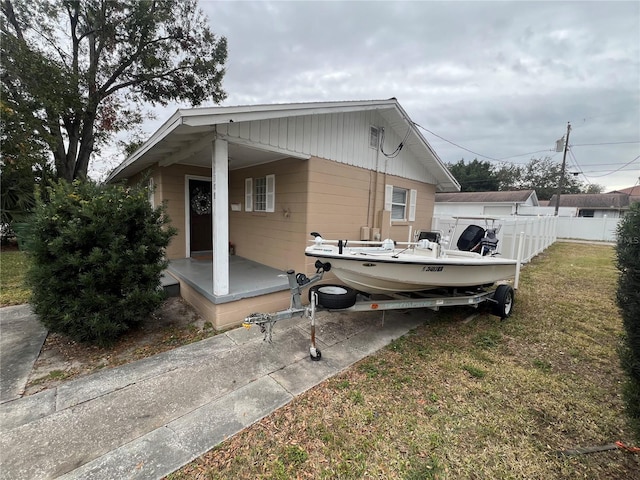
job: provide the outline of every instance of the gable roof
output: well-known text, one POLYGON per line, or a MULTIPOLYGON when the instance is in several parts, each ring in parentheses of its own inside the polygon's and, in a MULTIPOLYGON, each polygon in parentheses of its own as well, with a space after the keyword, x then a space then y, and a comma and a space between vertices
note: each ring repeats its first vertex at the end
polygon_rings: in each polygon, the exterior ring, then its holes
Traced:
POLYGON ((499 191, 475 192, 436 193, 436 203, 525 203, 533 196, 532 200, 534 205, 538 205, 537 195, 534 190, 523 190, 519 191, 499 191))
MULTIPOLYGON (((560 206, 567 207, 572 207, 594 209, 609 209, 616 210, 629 208, 629 195, 622 193, 605 193, 603 194, 562 194, 560 197, 560 206)), ((555 206, 556 202, 556 195, 554 194, 549 201, 549 206, 555 206)))
MULTIPOLYGON (((343 114, 372 111, 379 115, 401 139, 405 150, 412 153, 433 178, 438 191, 456 191, 460 189, 459 184, 446 168, 441 160, 395 98, 385 100, 322 102, 254 105, 226 107, 207 107, 187 109, 179 109, 135 152, 110 173, 107 182, 129 177, 172 155, 183 158, 186 151, 193 151, 198 144, 202 149, 211 144, 220 130, 225 131, 238 128, 238 124, 250 127, 260 122, 292 121, 292 117, 316 118, 322 114, 335 118, 334 114, 343 114)), ((230 138, 229 155, 233 155, 232 148, 243 149, 244 153, 250 152, 263 163, 284 157, 311 158, 308 150, 303 146, 285 149, 260 143, 262 137, 256 142, 242 144, 230 138)))
POLYGON ((613 194, 616 193, 621 193, 636 197, 640 197, 640 185, 630 187, 626 188, 609 192, 607 192, 613 194))

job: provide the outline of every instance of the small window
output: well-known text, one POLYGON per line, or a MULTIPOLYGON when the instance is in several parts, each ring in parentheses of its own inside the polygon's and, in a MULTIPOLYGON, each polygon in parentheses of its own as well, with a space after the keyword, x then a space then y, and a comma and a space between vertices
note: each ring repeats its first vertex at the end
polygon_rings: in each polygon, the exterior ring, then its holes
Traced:
POLYGON ((416 214, 417 194, 417 190, 411 189, 411 190, 386 184, 385 189, 385 210, 390 211, 391 213, 391 221, 415 221, 416 214))
POLYGON ((253 211, 260 212, 275 212, 275 175, 268 175, 264 177, 254 178, 245 178, 245 211, 249 212, 253 211))
POLYGON ((262 212, 266 211, 266 177, 254 179, 254 211, 258 211, 262 212))
POLYGON ((404 189, 397 187, 393 187, 391 210, 391 220, 406 220, 407 195, 408 191, 404 189))

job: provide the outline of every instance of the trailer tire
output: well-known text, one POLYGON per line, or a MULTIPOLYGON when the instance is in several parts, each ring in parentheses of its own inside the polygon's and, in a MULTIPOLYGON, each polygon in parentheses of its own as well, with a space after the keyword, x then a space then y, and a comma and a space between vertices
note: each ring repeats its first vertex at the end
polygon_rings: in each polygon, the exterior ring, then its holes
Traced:
POLYGON ((354 305, 356 301, 357 291, 347 286, 335 284, 313 285, 309 290, 309 300, 311 300, 312 295, 315 291, 318 297, 317 301, 318 305, 328 309, 345 309, 354 305))
POLYGON ((514 301, 514 292, 512 287, 508 285, 499 285, 495 291, 493 297, 494 302, 493 309, 493 314, 503 319, 507 318, 510 316, 513 309, 514 301))

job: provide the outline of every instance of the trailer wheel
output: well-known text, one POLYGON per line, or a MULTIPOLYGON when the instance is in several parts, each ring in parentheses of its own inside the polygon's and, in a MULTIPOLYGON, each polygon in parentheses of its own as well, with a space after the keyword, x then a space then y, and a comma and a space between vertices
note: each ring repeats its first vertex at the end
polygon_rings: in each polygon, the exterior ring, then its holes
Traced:
POLYGON ((334 284, 312 286, 309 290, 309 298, 310 300, 314 291, 318 297, 317 304, 328 309, 343 309, 351 307, 355 304, 357 294, 356 290, 346 286, 334 284))
POLYGON ((493 314, 503 319, 510 316, 514 305, 514 292, 511 286, 507 285, 499 285, 494 293, 493 298, 494 302, 493 309, 493 314))

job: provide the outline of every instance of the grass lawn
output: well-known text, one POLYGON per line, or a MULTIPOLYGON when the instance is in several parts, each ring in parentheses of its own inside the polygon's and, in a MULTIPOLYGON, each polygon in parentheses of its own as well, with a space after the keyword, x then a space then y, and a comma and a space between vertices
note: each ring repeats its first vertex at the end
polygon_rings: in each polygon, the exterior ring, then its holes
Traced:
POLYGON ((25 273, 27 268, 27 258, 24 252, 17 251, 2 251, 0 254, 0 307, 27 303, 30 294, 30 290, 24 286, 23 282, 25 273))
POLYGON ((616 272, 612 247, 557 243, 524 268, 512 318, 502 321, 484 312, 468 322, 469 309, 458 308, 425 314, 426 324, 339 375, 319 385, 168 477, 173 480, 197 478, 208 479, 352 479, 369 478, 428 479, 640 479, 640 456, 618 450, 575 456, 557 455, 561 450, 610 444, 618 440, 630 444, 634 442, 626 422, 621 391, 623 379, 617 352, 623 330, 615 299, 616 272))

